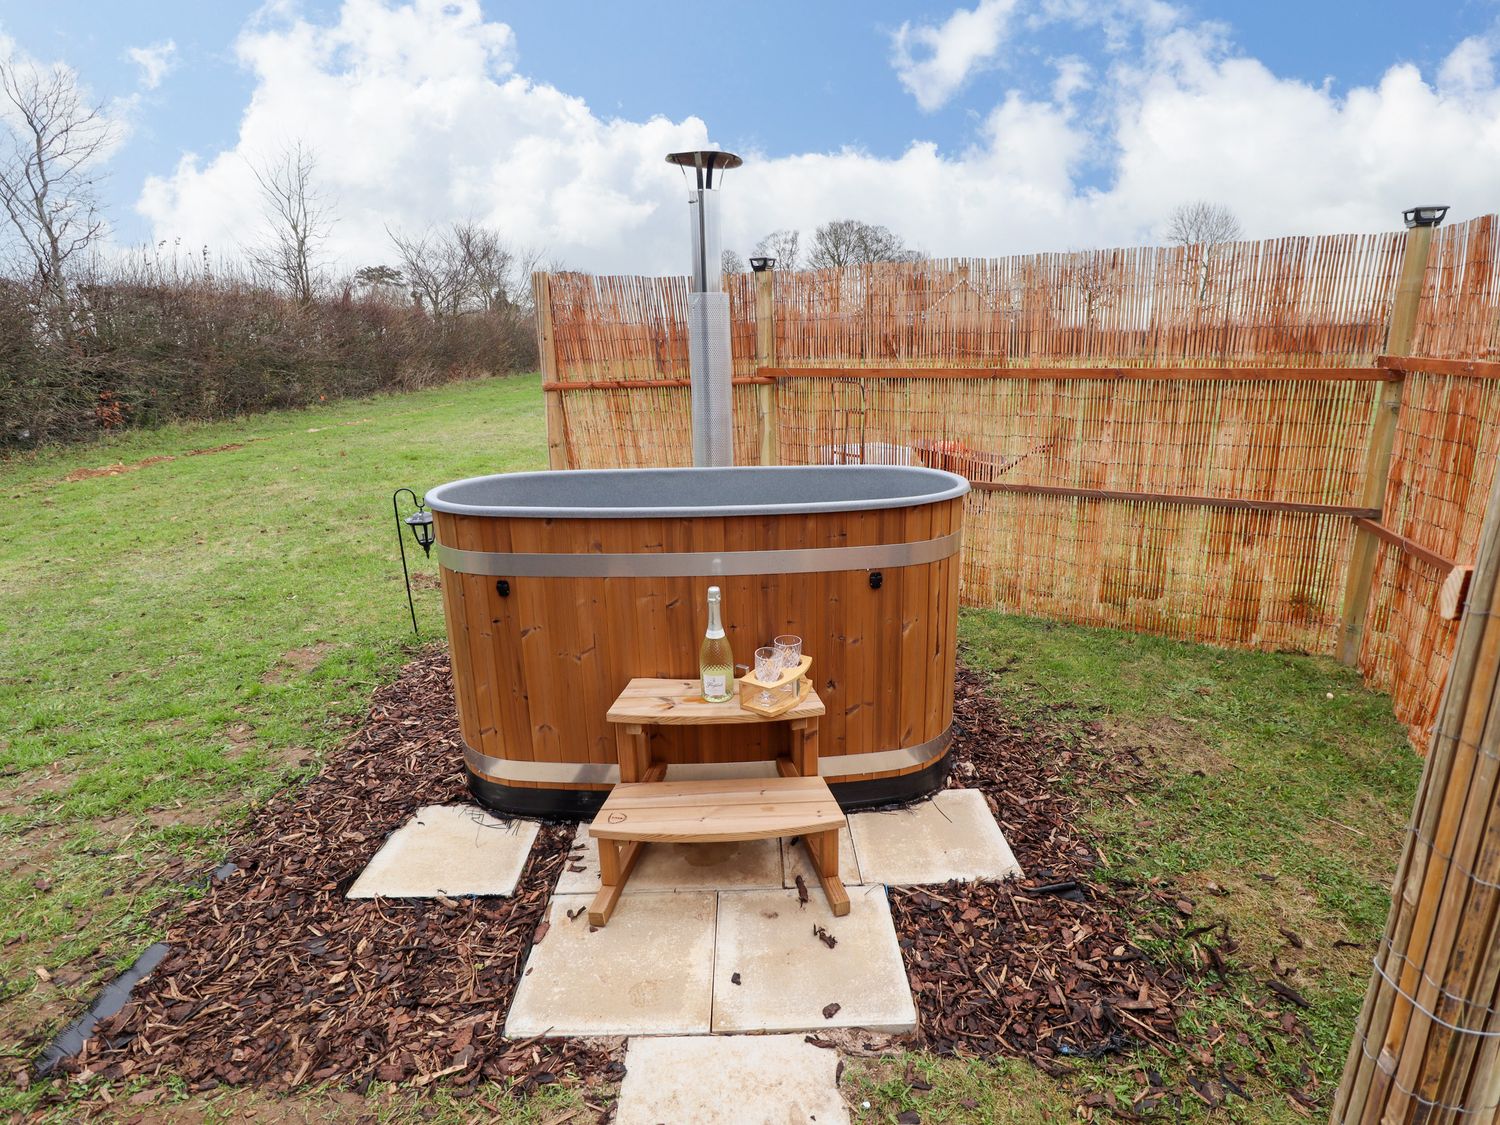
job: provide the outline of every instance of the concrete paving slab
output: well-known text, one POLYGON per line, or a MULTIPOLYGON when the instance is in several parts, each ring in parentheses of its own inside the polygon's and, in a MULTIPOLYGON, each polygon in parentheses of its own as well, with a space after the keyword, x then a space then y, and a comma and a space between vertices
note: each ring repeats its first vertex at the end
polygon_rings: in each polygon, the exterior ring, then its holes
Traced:
MULTIPOLYGON (((783 874, 779 840, 769 839, 752 841, 696 844, 647 844, 622 893, 622 898, 638 894, 677 890, 714 890, 726 888, 781 887, 783 874)), ((554 894, 595 893, 601 886, 597 842, 589 837, 586 822, 579 827, 554 894)))
POLYGON ((474 805, 444 806, 435 805, 422 808, 390 836, 346 894, 353 899, 377 897, 426 898, 437 896, 508 896, 513 894, 538 832, 537 822, 499 819, 474 805))
POLYGON ((813 889, 808 904, 800 905, 795 890, 724 891, 719 896, 717 953, 714 961, 713 1032, 757 1031, 782 1032, 853 1026, 898 1033, 916 1028, 916 1013, 883 886, 851 887, 851 914, 835 919, 819 889, 813 889), (831 949, 814 932, 821 925, 837 942, 831 949))
MULTIPOLYGON (((805 845, 790 838, 782 840, 783 886, 788 888, 795 887, 795 879, 798 874, 803 875, 809 889, 819 886, 805 845)), ((847 826, 839 831, 840 856, 839 860, 841 881, 846 885, 857 885, 863 882, 852 837, 847 826)))
POLYGON ((850 1119, 837 1085, 838 1052, 809 1045, 801 1036, 682 1037, 632 1038, 626 1046, 626 1070, 615 1115, 615 1125, 660 1125, 664 1123, 713 1123, 717 1125, 846 1125, 850 1119))
POLYGON ((591 928, 586 917, 590 895, 554 895, 547 914, 548 927, 541 941, 533 946, 506 1021, 505 1034, 512 1039, 541 1034, 565 1036, 662 1034, 702 1034, 710 1031, 716 911, 714 892, 640 894, 621 901, 607 927, 591 928))
POLYGON ((892 885, 936 884, 954 880, 1002 879, 1021 875, 1021 869, 985 801, 983 794, 973 789, 945 789, 928 800, 901 810, 853 813, 848 820, 864 881, 892 885))

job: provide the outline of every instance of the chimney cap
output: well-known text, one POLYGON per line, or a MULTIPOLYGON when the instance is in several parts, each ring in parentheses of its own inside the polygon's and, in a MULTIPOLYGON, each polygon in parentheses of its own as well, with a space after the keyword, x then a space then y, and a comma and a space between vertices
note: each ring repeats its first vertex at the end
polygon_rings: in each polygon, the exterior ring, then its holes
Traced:
POLYGON ((713 188, 713 175, 715 170, 724 171, 742 166, 743 160, 736 154, 719 150, 694 150, 667 154, 666 158, 668 162, 682 167, 696 169, 699 188, 713 188))

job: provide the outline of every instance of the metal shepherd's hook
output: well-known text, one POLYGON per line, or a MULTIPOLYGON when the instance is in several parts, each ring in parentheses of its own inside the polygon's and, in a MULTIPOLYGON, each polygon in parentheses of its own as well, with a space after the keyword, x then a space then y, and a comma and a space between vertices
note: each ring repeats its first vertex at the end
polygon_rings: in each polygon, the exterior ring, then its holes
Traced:
POLYGON ((432 515, 425 507, 425 497, 420 498, 409 488, 402 487, 392 493, 392 504, 409 608, 414 635, 420 636, 418 631, 408 565, 401 528, 403 523, 410 528, 418 545, 422 547, 425 556, 429 556, 434 534, 432 515), (416 511, 403 519, 399 506, 399 497, 403 492, 410 496, 416 511))

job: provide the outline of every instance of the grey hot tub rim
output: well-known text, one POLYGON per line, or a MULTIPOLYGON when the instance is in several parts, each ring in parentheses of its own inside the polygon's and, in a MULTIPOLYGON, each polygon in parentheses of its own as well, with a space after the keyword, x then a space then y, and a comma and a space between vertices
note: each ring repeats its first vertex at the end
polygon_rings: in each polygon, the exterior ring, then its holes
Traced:
POLYGON ((649 468, 537 471, 491 474, 452 481, 429 490, 424 500, 433 510, 454 515, 509 518, 628 519, 789 515, 886 509, 942 502, 962 496, 971 488, 964 477, 939 469, 911 466, 850 465, 846 466, 750 466, 726 468, 649 468))

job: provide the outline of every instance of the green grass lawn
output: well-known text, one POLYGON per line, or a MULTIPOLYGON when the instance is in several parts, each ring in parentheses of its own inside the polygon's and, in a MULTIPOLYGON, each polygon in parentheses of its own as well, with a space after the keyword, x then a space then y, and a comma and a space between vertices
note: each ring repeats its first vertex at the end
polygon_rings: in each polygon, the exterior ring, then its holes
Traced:
MULTIPOLYGON (((251 805, 310 771, 412 649, 392 526, 389 493, 478 473, 544 465, 542 394, 533 376, 458 384, 425 392, 212 425, 174 427, 0 463, 0 485, 18 530, 0 544, 0 590, 9 609, 0 630, 0 1114, 35 1101, 5 1084, 41 1037, 78 1011, 105 978, 155 936, 147 911, 184 895, 251 805), (119 475, 63 480, 78 469, 170 457, 119 475)), ((1082 739, 1104 737, 1139 749, 1154 782, 1132 795, 1080 793, 1114 878, 1172 877, 1197 900, 1197 921, 1229 920, 1247 970, 1236 997, 1197 1004, 1191 1020, 1224 1026, 1271 1056, 1257 1105, 1233 1113, 1242 1120, 1300 1120, 1274 1088, 1306 1062, 1324 1082, 1336 1080, 1386 908, 1387 888, 1419 768, 1384 697, 1365 690, 1352 672, 1317 658, 1243 653, 970 611, 961 624, 967 660, 990 671, 1003 704, 1082 739), (1289 981, 1307 997, 1309 1042, 1290 1050, 1264 1031, 1247 1004, 1263 1002, 1271 957, 1297 968, 1289 981), (1291 951, 1281 929, 1296 931, 1306 948, 1291 951)), ((956 1063, 918 1055, 892 1061, 853 1060, 848 1081, 872 1106, 860 1119, 890 1122, 901 1109, 919 1108, 923 1121, 1029 1122, 1069 1117, 1077 1095, 1022 1063, 956 1063), (912 1090, 911 1073, 934 1089, 912 1090)), ((302 1101, 312 1120, 367 1112, 368 1100, 319 1093, 302 1101)), ((440 637, 443 619, 431 578, 416 589, 424 639, 440 637)), ((1133 1088, 1119 1068, 1082 1071, 1082 1086, 1133 1088)), ((520 1110, 516 1120, 544 1119, 571 1096, 563 1090, 520 1110)), ((383 1093, 380 1114, 396 1119, 411 1106, 383 1093)), ((219 1106, 227 1114, 261 1096, 243 1092, 219 1106)))
MULTIPOLYGON (((542 399, 535 376, 465 383, 425 392, 203 426, 177 426, 0 463, 0 489, 14 518, 0 546, 0 594, 8 608, 0 632, 0 1055, 20 1050, 18 1041, 73 1014, 92 994, 98 975, 132 959, 151 934, 140 917, 213 859, 246 807, 316 765, 317 756, 364 708, 371 690, 401 664, 413 640, 394 538, 390 494, 399 485, 423 489, 459 476, 545 466, 542 399), (171 457, 119 475, 64 481, 73 470, 171 457), (231 442, 242 448, 192 455, 231 442)), ((434 565, 416 552, 418 619, 428 640, 443 632, 434 565)))

